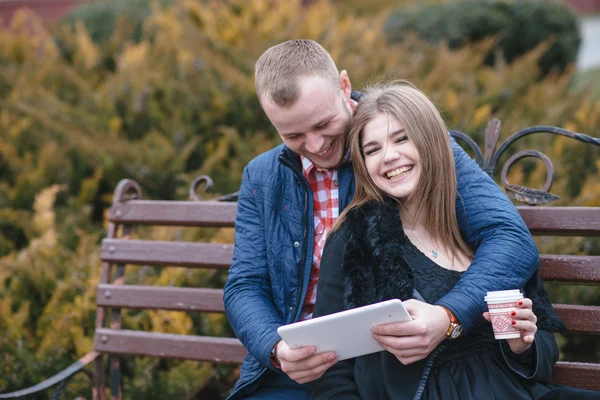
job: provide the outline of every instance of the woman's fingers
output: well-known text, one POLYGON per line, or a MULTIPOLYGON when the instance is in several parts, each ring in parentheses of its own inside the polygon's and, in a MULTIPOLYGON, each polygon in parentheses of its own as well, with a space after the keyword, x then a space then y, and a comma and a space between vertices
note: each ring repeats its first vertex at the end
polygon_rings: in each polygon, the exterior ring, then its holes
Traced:
POLYGON ((393 347, 387 345, 383 343, 379 344, 387 351, 394 355, 402 364, 407 365, 425 358, 429 353, 429 352, 416 349, 399 350, 393 347))
POLYGON ((531 309, 527 308, 523 308, 525 309, 514 309, 516 310, 511 311, 510 315, 513 320, 525 320, 529 321, 533 323, 537 323, 537 318, 536 316, 531 309))
POLYGON ((531 299, 527 298, 523 298, 517 302, 517 307, 519 308, 526 309, 524 308, 532 309, 532 303, 531 299))

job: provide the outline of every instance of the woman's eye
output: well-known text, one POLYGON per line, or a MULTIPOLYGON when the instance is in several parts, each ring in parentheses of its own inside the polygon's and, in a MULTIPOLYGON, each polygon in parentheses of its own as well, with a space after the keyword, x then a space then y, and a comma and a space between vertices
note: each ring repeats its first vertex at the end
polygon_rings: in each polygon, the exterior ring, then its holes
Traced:
POLYGON ((370 155, 375 153, 378 149, 376 148, 372 148, 370 149, 366 151, 365 150, 365 155, 370 155))
POLYGON ((407 136, 401 136, 403 137, 398 137, 395 142, 396 143, 400 143, 405 141, 408 140, 407 136))

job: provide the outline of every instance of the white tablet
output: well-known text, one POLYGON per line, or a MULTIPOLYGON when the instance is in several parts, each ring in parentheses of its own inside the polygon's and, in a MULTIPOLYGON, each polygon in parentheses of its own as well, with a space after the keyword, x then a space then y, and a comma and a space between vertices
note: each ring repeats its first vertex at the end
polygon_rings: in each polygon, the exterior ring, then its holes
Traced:
POLYGON ((278 332, 282 339, 287 343, 290 348, 295 348, 313 345, 317 347, 317 353, 332 351, 336 353, 339 361, 384 350, 372 337, 371 328, 377 325, 399 322, 403 322, 413 320, 400 299, 393 299, 386 301, 325 316, 278 327, 278 332))

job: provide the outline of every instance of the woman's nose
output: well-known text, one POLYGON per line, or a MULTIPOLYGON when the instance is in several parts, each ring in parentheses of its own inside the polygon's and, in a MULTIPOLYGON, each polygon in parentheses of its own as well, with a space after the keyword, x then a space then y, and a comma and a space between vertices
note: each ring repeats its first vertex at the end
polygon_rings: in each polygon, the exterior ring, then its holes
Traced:
POLYGON ((400 156, 399 152, 395 149, 389 147, 384 149, 383 154, 383 162, 386 163, 397 160, 400 156))

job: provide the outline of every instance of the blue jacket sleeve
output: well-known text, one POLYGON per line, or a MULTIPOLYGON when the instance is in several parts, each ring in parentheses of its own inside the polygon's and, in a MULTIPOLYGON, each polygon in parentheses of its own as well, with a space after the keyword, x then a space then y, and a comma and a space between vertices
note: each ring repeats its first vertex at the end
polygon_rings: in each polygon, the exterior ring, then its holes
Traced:
POLYGON ((256 191, 247 167, 245 168, 238 200, 235 228, 235 241, 233 259, 224 291, 224 303, 227 317, 236 335, 252 356, 258 360, 261 365, 275 370, 270 361, 271 350, 280 339, 276 330, 283 322, 272 301, 272 291, 268 271, 266 243, 263 222, 255 199, 256 191))
POLYGON ((455 162, 458 189, 457 204, 457 217, 462 236, 475 251, 475 256, 470 266, 453 289, 436 303, 450 309, 459 320, 466 331, 470 330, 474 322, 478 320, 487 309, 484 300, 487 291, 523 288, 539 265, 539 255, 534 241, 519 213, 509 199, 500 188, 455 141, 451 139, 455 162))

